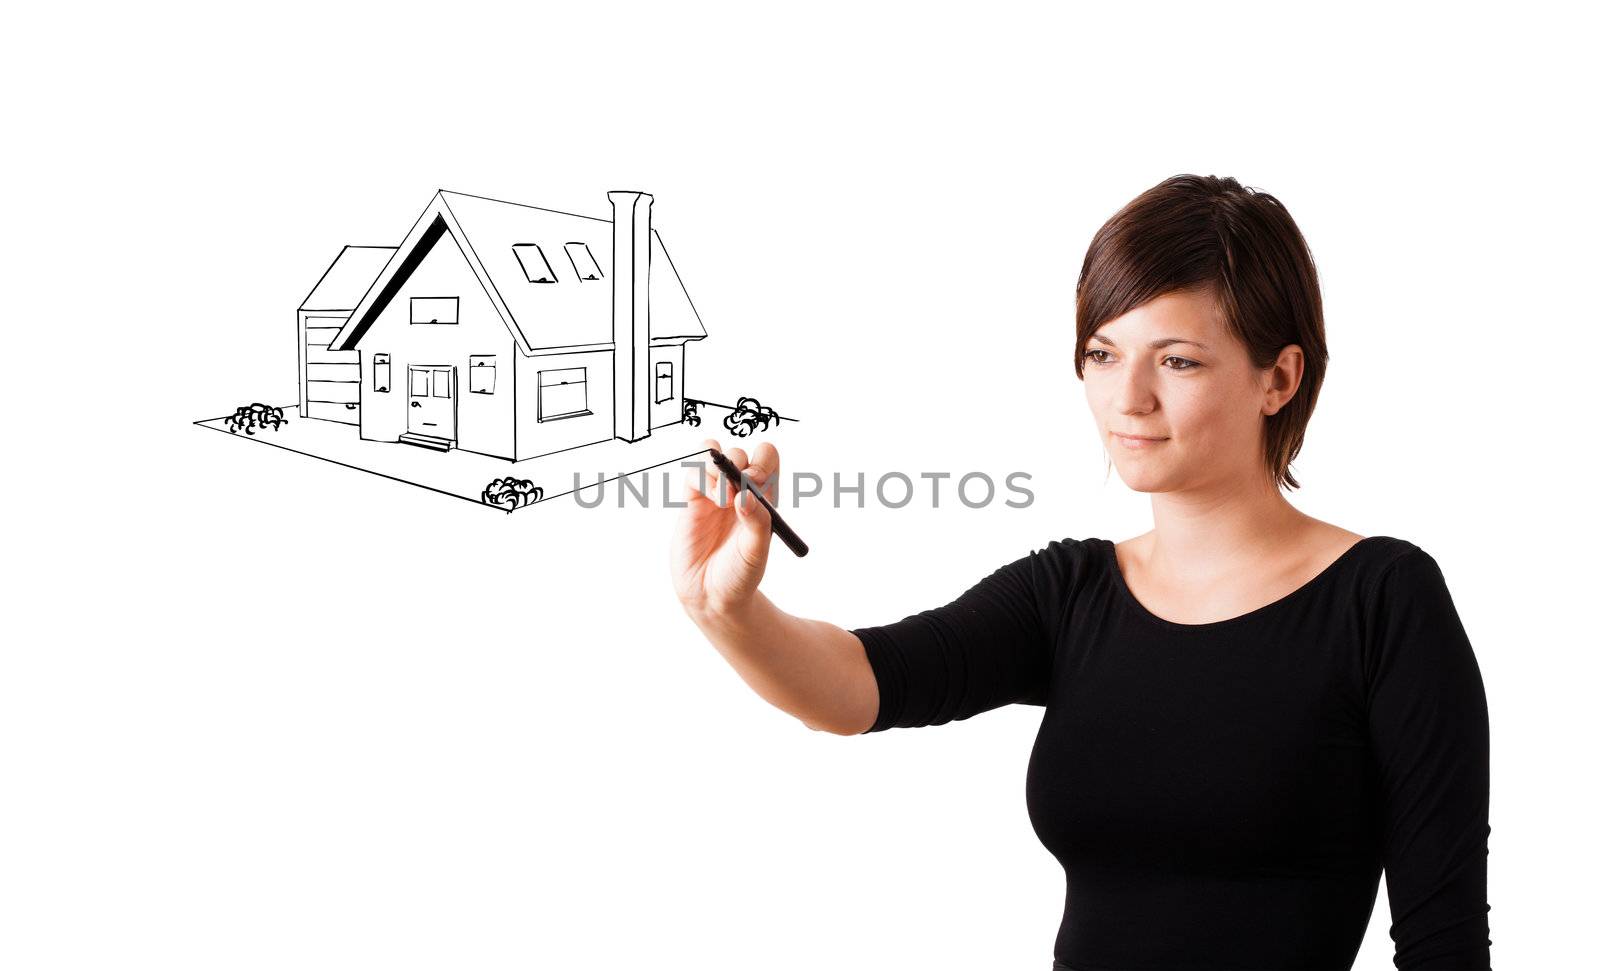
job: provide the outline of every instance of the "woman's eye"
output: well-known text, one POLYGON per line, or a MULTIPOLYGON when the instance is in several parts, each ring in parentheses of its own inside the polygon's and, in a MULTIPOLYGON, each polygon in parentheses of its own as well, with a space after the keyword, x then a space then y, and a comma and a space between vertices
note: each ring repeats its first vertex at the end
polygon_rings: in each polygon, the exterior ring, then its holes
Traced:
MULTIPOLYGON (((1193 369, 1200 366, 1198 362, 1175 356, 1167 356, 1164 361, 1177 363, 1172 365, 1171 369, 1181 371, 1193 369)), ((1084 352, 1084 360, 1097 365, 1104 365, 1109 363, 1102 355, 1109 356, 1109 351, 1102 349, 1090 349, 1084 352)))

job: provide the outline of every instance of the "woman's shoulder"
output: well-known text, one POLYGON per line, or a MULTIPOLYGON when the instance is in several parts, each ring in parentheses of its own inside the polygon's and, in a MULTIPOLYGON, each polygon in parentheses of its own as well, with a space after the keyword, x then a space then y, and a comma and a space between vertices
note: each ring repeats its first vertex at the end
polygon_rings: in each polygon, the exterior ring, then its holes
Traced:
POLYGON ((1405 538, 1382 534, 1363 537, 1352 547, 1351 552, 1363 568, 1361 572, 1374 584, 1397 578, 1413 580, 1419 576, 1438 569, 1438 565, 1431 555, 1418 544, 1405 538))
POLYGON ((1105 570, 1107 559, 1106 550, 1113 547, 1111 541, 1096 537, 1058 537, 1037 545, 1015 565, 1027 564, 1037 584, 1065 592, 1082 586, 1084 582, 1105 570))
POLYGON ((1474 656, 1450 586, 1438 561, 1419 544, 1395 537, 1383 536, 1371 545, 1382 553, 1374 556, 1373 569, 1364 579, 1359 595, 1363 625, 1362 651, 1369 685, 1380 682, 1384 671, 1409 664, 1418 672, 1417 677, 1435 678, 1444 670, 1465 670, 1461 662, 1474 656))
POLYGON ((1093 544, 1107 541, 1091 537, 1061 537, 1048 540, 1038 551, 1044 554, 1065 557, 1080 557, 1088 555, 1093 544))
POLYGON ((1110 541, 1096 537, 1061 537, 1049 540, 1029 554, 1029 558, 1045 560, 1079 572, 1095 560, 1103 545, 1110 545, 1110 541))
POLYGON ((1427 617, 1454 616, 1454 599, 1441 564, 1418 543, 1399 537, 1380 535, 1365 538, 1359 545, 1366 548, 1357 576, 1359 581, 1355 593, 1368 622, 1382 623, 1400 617, 1427 617))

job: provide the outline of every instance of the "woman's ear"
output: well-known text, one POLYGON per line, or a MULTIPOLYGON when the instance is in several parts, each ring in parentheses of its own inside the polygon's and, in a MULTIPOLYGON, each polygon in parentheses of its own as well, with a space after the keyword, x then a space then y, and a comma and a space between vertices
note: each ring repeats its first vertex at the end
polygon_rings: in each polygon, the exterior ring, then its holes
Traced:
POLYGON ((1302 378, 1304 370, 1304 355, 1301 347, 1295 343, 1281 349, 1275 362, 1264 370, 1265 394, 1264 412, 1268 415, 1273 415, 1292 399, 1302 378))

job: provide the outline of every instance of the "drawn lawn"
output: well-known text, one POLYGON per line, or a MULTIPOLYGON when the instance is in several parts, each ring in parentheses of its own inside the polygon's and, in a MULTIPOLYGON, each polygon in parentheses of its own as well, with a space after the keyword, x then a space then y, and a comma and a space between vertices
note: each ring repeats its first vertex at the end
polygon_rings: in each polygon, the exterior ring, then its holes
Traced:
MULTIPOLYGON (((662 466, 675 478, 679 462, 700 453, 702 441, 709 438, 724 442, 748 440, 731 438, 715 417, 721 409, 710 409, 701 427, 681 423, 654 429, 647 440, 635 443, 611 439, 513 463, 505 459, 453 449, 442 453, 408 444, 364 441, 354 426, 301 418, 297 404, 281 408, 287 420, 279 429, 261 428, 250 434, 229 431, 227 416, 194 423, 242 441, 267 445, 479 504, 490 510, 502 508, 484 503, 484 491, 492 481, 510 476, 531 481, 542 491, 542 498, 524 509, 570 496, 575 487, 591 487, 582 497, 593 500, 593 488, 599 481, 662 466)), ((636 488, 661 491, 660 475, 651 475, 636 483, 636 488)), ((649 502, 659 503, 662 497, 651 494, 649 502)), ((683 495, 672 494, 672 501, 682 501, 683 495)), ((608 495, 618 487, 607 484, 608 495)), ((360 486, 351 480, 352 492, 360 486)))

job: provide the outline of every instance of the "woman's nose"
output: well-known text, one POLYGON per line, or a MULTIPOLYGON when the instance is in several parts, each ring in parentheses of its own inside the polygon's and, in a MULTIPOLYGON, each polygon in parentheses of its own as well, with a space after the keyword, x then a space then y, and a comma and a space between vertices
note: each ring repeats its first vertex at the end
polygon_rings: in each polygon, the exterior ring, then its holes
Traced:
POLYGON ((1112 398, 1113 405, 1119 413, 1126 414, 1143 413, 1153 410, 1155 402, 1154 383, 1151 377, 1145 374, 1141 368, 1131 367, 1122 369, 1115 377, 1116 383, 1112 398))

